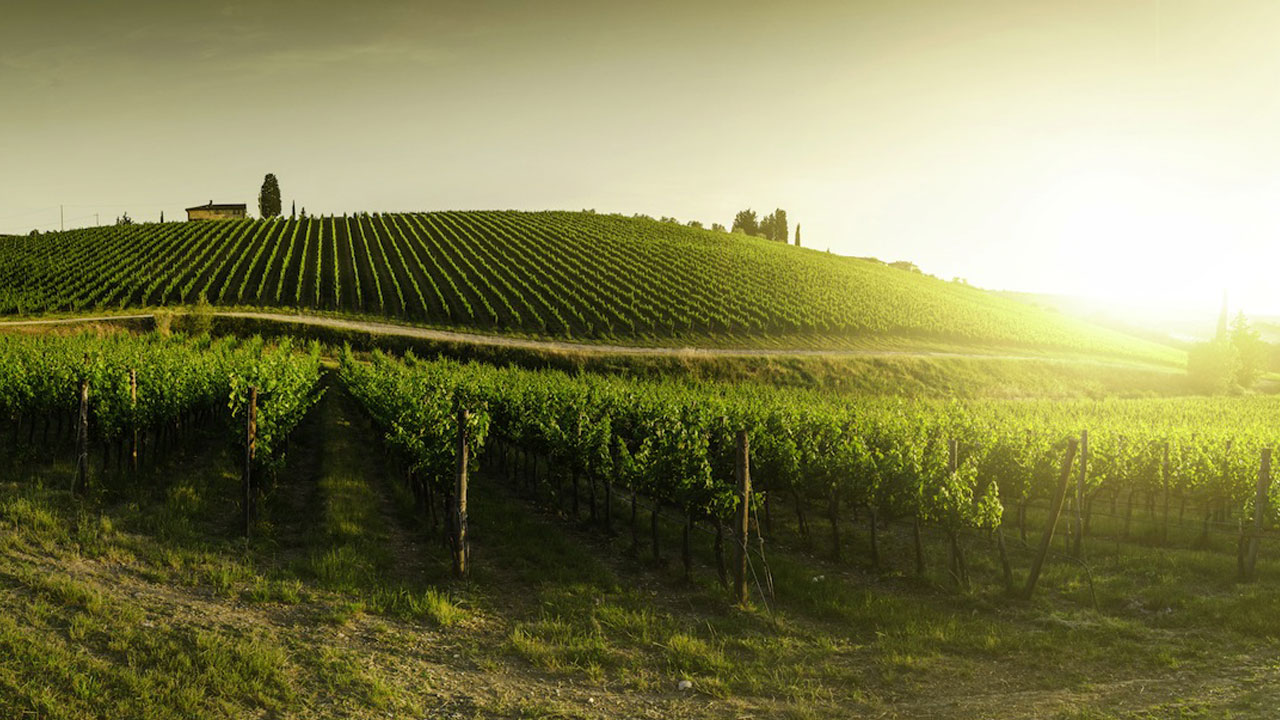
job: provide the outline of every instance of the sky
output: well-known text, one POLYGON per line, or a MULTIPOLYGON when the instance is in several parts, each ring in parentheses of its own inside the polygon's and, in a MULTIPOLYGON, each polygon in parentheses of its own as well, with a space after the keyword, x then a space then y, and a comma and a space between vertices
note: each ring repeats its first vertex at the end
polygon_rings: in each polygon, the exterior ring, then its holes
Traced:
POLYGON ((210 201, 255 203, 264 173, 277 174, 285 200, 314 213, 449 209, 593 209, 730 224, 736 210, 784 208, 808 248, 914 262, 927 272, 989 288, 1080 295, 1134 307, 1215 312, 1225 289, 1236 307, 1254 313, 1280 313, 1280 242, 1280 3, 1264 0, 798 0, 794 2, 598 2, 257 0, 253 2, 0 1, 0 234, 108 223, 126 211, 137 220, 181 219, 183 208, 210 201))

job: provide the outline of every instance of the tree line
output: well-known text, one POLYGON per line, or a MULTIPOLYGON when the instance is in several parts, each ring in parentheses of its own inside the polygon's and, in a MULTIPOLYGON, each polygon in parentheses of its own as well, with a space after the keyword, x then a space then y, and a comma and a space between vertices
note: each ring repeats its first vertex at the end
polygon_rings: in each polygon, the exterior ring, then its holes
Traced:
POLYGON ((1238 313, 1234 321, 1228 324, 1225 304, 1215 337, 1209 341, 1195 345, 1188 350, 1187 372, 1196 390, 1209 394, 1219 394, 1252 388, 1266 371, 1277 367, 1274 348, 1262 338, 1260 332, 1251 326, 1243 311, 1238 313))
MULTIPOLYGON (((790 239, 788 228, 788 220, 786 210, 779 208, 762 218, 758 218, 755 211, 748 208, 737 213, 733 221, 732 232, 740 232, 744 234, 763 238, 778 242, 787 243, 790 239)), ((801 246, 800 225, 796 224, 794 235, 794 245, 801 246)))

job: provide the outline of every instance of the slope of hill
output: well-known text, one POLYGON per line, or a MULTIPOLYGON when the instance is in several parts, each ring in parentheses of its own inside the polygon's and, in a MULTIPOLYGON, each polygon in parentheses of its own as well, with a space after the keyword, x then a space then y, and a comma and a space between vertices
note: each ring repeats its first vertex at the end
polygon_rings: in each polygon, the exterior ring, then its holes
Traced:
MULTIPOLYGON (((1096 325, 1175 347, 1183 347, 1213 338, 1219 319, 1220 307, 1210 305, 1194 310, 1164 307, 1126 307, 1107 300, 1074 296, 999 290, 999 294, 1096 325)), ((1270 319, 1265 316, 1251 316, 1251 320, 1260 328, 1270 319)))
POLYGON ((566 212, 483 211, 317 217, 294 220, 151 224, 97 228, 11 239, 0 245, 0 312, 12 314, 188 304, 203 296, 216 305, 260 307, 273 306, 391 317, 414 323, 565 338, 628 340, 639 343, 690 342, 710 338, 812 345, 900 339, 1061 350, 1177 362, 1174 351, 977 289, 864 260, 641 218, 566 212))

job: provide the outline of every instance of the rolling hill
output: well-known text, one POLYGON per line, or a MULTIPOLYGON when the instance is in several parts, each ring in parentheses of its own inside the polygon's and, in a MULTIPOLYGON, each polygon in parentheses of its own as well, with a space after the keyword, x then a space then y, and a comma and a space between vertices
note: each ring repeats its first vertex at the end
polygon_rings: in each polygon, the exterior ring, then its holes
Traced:
POLYGON ((1177 352, 982 290, 866 260, 652 220, 582 212, 459 211, 203 223, 176 223, 111 226, 9 239, 0 244, 0 313, 23 314, 191 304, 203 297, 216 306, 273 307, 391 318, 408 323, 557 338, 626 341, 642 344, 732 342, 816 347, 915 341, 1062 351, 1177 362, 1177 352))

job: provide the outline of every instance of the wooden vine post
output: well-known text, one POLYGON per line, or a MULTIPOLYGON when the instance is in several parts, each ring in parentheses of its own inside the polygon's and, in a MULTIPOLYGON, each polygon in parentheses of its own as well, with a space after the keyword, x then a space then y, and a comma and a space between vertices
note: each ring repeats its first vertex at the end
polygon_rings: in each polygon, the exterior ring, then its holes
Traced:
POLYGON ((734 600, 740 605, 747 605, 748 537, 749 529, 751 485, 749 467, 749 444, 747 432, 741 429, 737 435, 737 446, 735 455, 736 465, 737 492, 739 501, 734 524, 734 530, 737 543, 737 552, 733 567, 734 577, 734 600))
MULTIPOLYGON (((591 524, 596 525, 599 521, 599 516, 597 508, 597 477, 595 472, 588 470, 587 474, 587 478, 589 485, 589 515, 591 524)), ((581 437, 581 426, 584 421, 580 412, 578 435, 581 437)))
POLYGON ((1162 506, 1161 543, 1167 543, 1168 537, 1169 513, 1170 483, 1170 466, 1169 455, 1170 449, 1169 442, 1165 441, 1163 445, 1162 466, 1162 506))
POLYGON ((1059 484, 1052 502, 1044 534, 1042 538, 1038 552, 1033 562, 1023 594, 1027 600, 1031 598, 1052 542, 1054 531, 1061 514, 1070 481, 1072 464, 1077 450, 1077 440, 1073 438, 1068 441, 1066 456, 1061 470, 1059 484))
POLYGON ((257 416, 258 391, 256 387, 250 387, 246 417, 246 437, 245 456, 243 474, 243 533, 246 538, 250 537, 256 513, 256 501, 255 490, 253 486, 253 466, 256 456, 257 416))
POLYGON ((88 470, 88 458, 89 382, 87 378, 83 378, 80 383, 79 390, 79 410, 76 437, 76 470, 72 489, 74 494, 82 494, 87 490, 88 470))
MULTIPOLYGON (((572 509, 573 519, 576 523, 579 518, 579 475, 576 457, 570 465, 570 469, 572 490, 572 509)), ((580 411, 578 419, 576 435, 579 445, 581 441, 582 414, 580 411)))
POLYGON ((1088 456, 1089 458, 1088 434, 1087 430, 1082 430, 1080 438, 1079 461, 1079 469, 1075 497, 1075 531, 1072 555, 1078 559, 1083 559, 1084 555, 1083 537, 1084 531, 1084 521, 1083 508, 1086 492, 1088 456))
POLYGON ((466 575, 468 562, 467 531, 468 446, 466 433, 470 415, 467 409, 459 407, 457 411, 456 464, 454 515, 452 526, 453 535, 452 539, 453 571, 455 577, 461 578, 466 575))
POLYGON ((1261 451, 1260 463, 1257 482, 1253 518, 1253 527, 1249 538, 1247 554, 1241 577, 1241 582, 1252 582, 1256 575, 1256 564, 1259 552, 1261 536, 1264 526, 1264 519, 1267 512, 1267 500, 1270 489, 1271 480, 1270 473, 1272 452, 1270 448, 1266 448, 1261 451))
MULTIPOLYGON (((1202 525, 1201 533, 1192 549, 1203 549, 1208 547, 1209 542, 1210 524, 1218 513, 1225 507, 1225 501, 1219 496, 1211 499, 1206 508, 1202 525)), ((1226 443, 1226 451, 1224 455, 1220 478, 1224 487, 1228 485, 1229 469, 1229 461, 1228 457, 1234 443, 1229 439, 1226 443)))
POLYGON ((131 469, 135 474, 138 470, 139 435, 137 423, 137 373, 136 369, 130 369, 130 392, 132 412, 132 418, 131 469))
MULTIPOLYGON (((964 588, 968 587, 968 577, 962 549, 957 531, 953 528, 948 528, 949 552, 949 564, 950 572, 956 584, 964 588)), ((948 453, 948 473, 954 476, 959 466, 959 445, 957 439, 949 439, 947 443, 948 453)))
POLYGON ((604 481, 605 496, 604 501, 604 529, 608 536, 613 536, 612 513, 612 501, 613 479, 619 472, 620 454, 616 442, 610 442, 611 462, 610 473, 606 474, 604 481))

